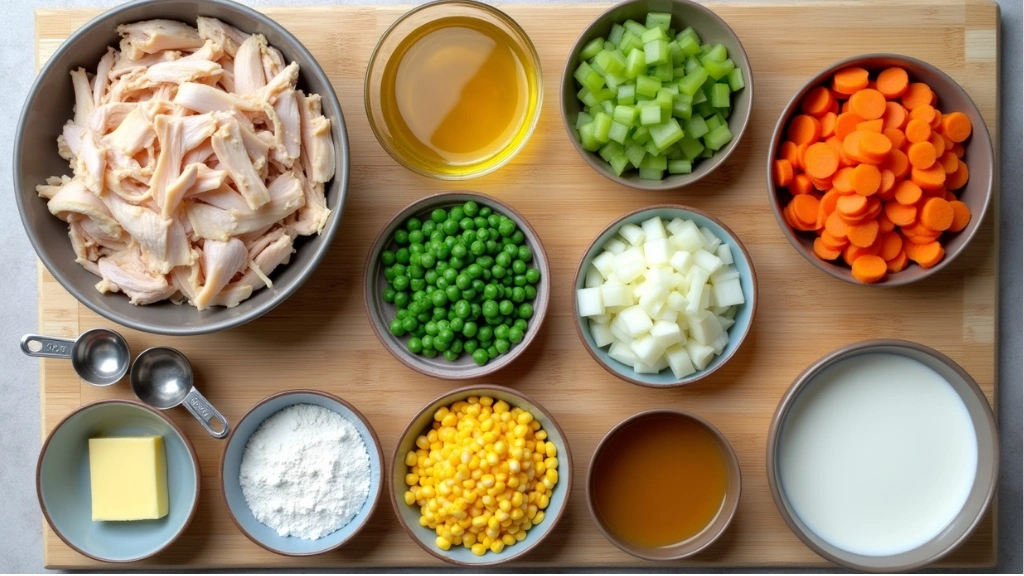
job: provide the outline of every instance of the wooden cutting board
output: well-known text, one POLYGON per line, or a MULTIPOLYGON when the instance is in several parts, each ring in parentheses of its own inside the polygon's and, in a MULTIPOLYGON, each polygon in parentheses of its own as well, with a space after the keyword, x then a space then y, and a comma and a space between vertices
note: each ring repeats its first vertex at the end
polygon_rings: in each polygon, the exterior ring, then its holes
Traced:
MULTIPOLYGON (((904 288, 876 289, 842 283, 819 272, 788 245, 770 212, 764 176, 765 155, 774 123, 788 99, 809 76, 840 58, 870 52, 896 52, 919 58, 941 67, 969 91, 998 143, 998 7, 987 0, 873 0, 861 2, 779 3, 723 2, 710 5, 736 30, 752 61, 756 95, 751 125, 736 155, 693 191, 658 193, 633 191, 610 183, 587 166, 572 147, 558 117, 558 87, 565 58, 578 33, 606 6, 593 5, 505 5, 535 42, 546 74, 541 123, 527 146, 511 164, 493 174, 461 185, 507 200, 530 220, 545 242, 552 268, 553 299, 539 338, 516 364, 488 380, 523 390, 548 407, 567 433, 575 459, 576 484, 567 511, 554 534, 518 566, 651 566, 621 552, 601 537, 587 511, 582 480, 597 442, 615 423, 638 411, 662 405, 686 409, 706 417, 726 434, 739 454, 744 478, 743 497, 732 527, 710 550, 678 566, 821 566, 826 564, 789 532, 771 499, 765 473, 766 432, 780 396, 804 366, 837 347, 867 338, 896 337, 928 344, 959 362, 975 377, 991 401, 996 400, 995 347, 997 214, 994 207, 968 250, 952 265, 926 282, 904 288), (661 202, 687 203, 719 217, 744 240, 757 269, 761 300, 756 322, 742 349, 726 367, 692 387, 674 390, 646 390, 611 377, 588 356, 573 327, 570 284, 580 254, 603 227, 626 211, 661 202)), ((288 301, 257 322, 223 333, 191 338, 169 338, 123 330, 134 351, 162 343, 179 348, 193 360, 201 390, 233 423, 258 400, 283 389, 316 387, 346 398, 371 419, 389 459, 401 429, 426 402, 456 385, 424 377, 404 367, 377 343, 364 311, 361 278, 368 245, 387 219, 411 201, 451 186, 413 174, 396 164, 379 146, 368 127, 362 100, 364 68, 377 39, 405 8, 335 7, 267 9, 267 13, 298 36, 329 74, 345 111, 352 152, 352 177, 341 230, 329 255, 306 285, 288 301)), ((169 414, 187 431, 199 454, 204 481, 199 512, 185 535, 165 552, 139 565, 148 568, 440 566, 401 531, 389 503, 383 500, 367 528, 344 549, 301 560, 275 555, 248 541, 230 520, 219 490, 218 465, 224 443, 208 436, 187 412, 179 409, 169 414)), ((43 360, 41 389, 43 434, 72 409, 98 399, 132 396, 126 383, 98 389, 79 382, 68 362, 43 360)), ((88 328, 111 325, 82 306, 39 267, 39 328, 42 333, 71 337, 88 328)), ((98 11, 37 11, 36 31, 39 63, 98 11)), ((994 565, 996 556, 994 511, 944 564, 977 567, 994 565)), ((100 565, 70 550, 44 525, 45 564, 49 568, 96 568, 100 565)))

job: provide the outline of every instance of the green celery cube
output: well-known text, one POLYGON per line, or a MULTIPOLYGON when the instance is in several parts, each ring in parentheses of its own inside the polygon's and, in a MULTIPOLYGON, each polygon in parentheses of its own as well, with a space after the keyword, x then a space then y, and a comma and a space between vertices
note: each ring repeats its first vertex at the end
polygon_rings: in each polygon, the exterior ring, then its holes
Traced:
POLYGON ((623 23, 623 25, 627 31, 632 33, 638 36, 644 33, 647 29, 644 25, 640 23, 630 19, 623 23))
POLYGON ((635 86, 632 84, 625 84, 618 87, 617 94, 617 104, 622 105, 631 105, 635 103, 635 86))
POLYGON ((650 141, 650 134, 649 129, 645 126, 639 126, 634 129, 632 136, 633 140, 639 145, 643 145, 650 141))
POLYGON ((604 78, 589 65, 585 62, 582 62, 577 69, 574 76, 581 85, 588 88, 593 92, 599 91, 605 84, 604 78))
POLYGON ((683 130, 675 118, 669 118, 667 122, 655 125, 650 127, 652 141, 660 150, 664 150, 681 139, 684 135, 683 130))
POLYGON ((679 100, 673 99, 672 110, 672 116, 684 120, 688 120, 692 114, 692 108, 690 104, 679 100))
POLYGON ((665 119, 670 118, 673 105, 673 95, 664 89, 659 90, 654 102, 662 109, 662 118, 665 119))
POLYGON ((724 83, 716 83, 712 89, 710 100, 711 105, 716 108, 727 108, 731 106, 731 101, 730 97, 731 91, 728 85, 724 83))
POLYGON ((602 111, 595 114, 593 123, 594 127, 593 137, 600 143, 607 143, 609 140, 609 133, 612 121, 611 116, 602 111))
POLYGON ((616 92, 614 92, 608 88, 604 88, 593 94, 595 97, 598 103, 608 100, 612 100, 616 98, 616 92))
POLYGON ((628 53, 626 67, 624 73, 627 78, 634 79, 638 78, 646 69, 647 64, 644 51, 634 48, 628 53))
POLYGON ((704 145, 697 139, 687 134, 684 138, 679 141, 678 146, 682 153, 684 158, 691 161, 699 157, 704 150, 704 145))
POLYGON ((599 105, 600 110, 604 112, 605 114, 612 115, 614 109, 614 105, 611 100, 603 100, 599 105))
POLYGON ((625 27, 620 24, 615 23, 612 27, 609 33, 607 40, 617 45, 620 41, 625 32, 625 27))
POLYGON ((667 32, 671 26, 671 13, 663 13, 651 12, 647 14, 645 25, 649 29, 658 27, 667 32))
POLYGON ((707 72, 702 68, 697 68, 681 79, 678 84, 681 93, 687 94, 693 96, 699 91, 705 81, 709 76, 707 72))
POLYGON ((664 171, 659 169, 647 168, 639 168, 639 178, 644 180, 648 180, 657 181, 663 179, 664 171))
POLYGON ((668 45, 669 45, 669 52, 670 62, 672 66, 676 66, 681 65, 684 60, 685 60, 685 56, 680 49, 678 44, 674 41, 670 41, 668 45))
POLYGON ((731 141, 733 137, 733 135, 726 124, 724 124, 710 132, 704 136, 704 144, 710 149, 715 151, 719 150, 731 141))
POLYGON ((619 42, 618 44, 618 48, 623 54, 627 54, 634 49, 643 49, 643 43, 640 39, 640 36, 631 32, 627 31, 619 42))
POLYGON ((588 151, 596 151, 600 149, 601 144, 594 136, 595 125, 592 121, 591 123, 586 124, 579 129, 579 133, 582 147, 588 151))
POLYGON ((692 172, 692 164, 690 160, 684 159, 675 159, 668 162, 668 172, 671 174, 688 174, 692 172))
POLYGON ((597 105, 598 101, 596 95, 586 87, 583 87, 577 94, 577 96, 587 107, 597 105))
POLYGON ((582 111, 577 114, 577 120, 575 124, 575 128, 579 129, 585 124, 590 123, 593 119, 592 115, 582 111))
POLYGON ((645 75, 641 75, 636 77, 636 94, 647 96, 651 98, 655 97, 662 84, 661 80, 645 75))
POLYGON ((734 63, 731 59, 727 59, 721 62, 714 61, 705 56, 705 58, 701 59, 702 66, 707 70, 710 76, 717 81, 727 76, 735 67, 734 63))
POLYGON ((716 113, 715 109, 711 106, 709 101, 705 101, 695 105, 693 108, 696 113, 705 118, 711 117, 716 113))
POLYGON ((714 114, 704 119, 709 132, 713 131, 719 127, 723 125, 723 123, 720 117, 714 114))
POLYGON ((686 37, 691 37, 698 46, 698 51, 701 43, 701 41, 696 31, 693 28, 688 26, 688 27, 678 33, 675 37, 677 41, 681 40, 686 37))
POLYGON ((621 154, 613 157, 608 161, 613 171, 617 176, 621 175, 629 163, 628 157, 624 154, 621 154))
POLYGON ((644 53, 647 66, 653 66, 661 64, 671 64, 669 52, 668 43, 664 38, 661 38, 644 43, 644 53))
POLYGON ((641 40, 645 45, 656 40, 668 40, 664 30, 657 28, 653 28, 647 29, 640 36, 641 40))
POLYGON ((704 57, 713 61, 722 62, 727 59, 728 55, 727 50, 723 44, 719 43, 710 48, 706 53, 704 57))
POLYGON ((685 122, 685 129, 686 135, 692 138, 700 138, 709 132, 709 129, 704 119, 699 115, 693 114, 690 119, 685 122))
POLYGON ((696 57, 691 56, 686 58, 684 62, 684 69, 686 74, 689 74, 695 70, 702 69, 700 62, 696 57))
POLYGON ((584 45, 580 52, 579 57, 581 63, 594 57, 603 49, 604 42, 604 38, 595 38, 584 45))
POLYGON ((636 122, 639 114, 639 110, 637 107, 630 105, 616 105, 612 115, 614 121, 618 122, 630 127, 636 122))
POLYGON ((640 122, 641 126, 651 126, 661 123, 663 114, 662 107, 656 103, 649 104, 645 104, 640 107, 640 122))
POLYGON ((617 49, 613 51, 603 50, 597 54, 594 62, 608 73, 617 75, 622 73, 625 69, 626 65, 626 59, 617 49))
POLYGON ((625 153, 630 163, 635 168, 639 168, 640 164, 647 153, 643 146, 634 143, 628 147, 627 146, 625 153))
POLYGON ((692 36, 679 36, 676 41, 680 51, 684 56, 689 57, 694 56, 700 52, 700 46, 699 41, 692 36))
POLYGON ((614 142, 616 142, 621 145, 624 144, 629 132, 630 127, 613 120, 613 121, 609 130, 609 139, 614 142))
POLYGON ((735 92, 745 87, 745 84, 742 71, 740 68, 734 68, 728 75, 728 83, 731 90, 735 92))
POLYGON ((624 154, 624 150, 621 145, 615 142, 609 142, 600 149, 599 154, 606 162, 610 162, 611 158, 618 155, 624 154))

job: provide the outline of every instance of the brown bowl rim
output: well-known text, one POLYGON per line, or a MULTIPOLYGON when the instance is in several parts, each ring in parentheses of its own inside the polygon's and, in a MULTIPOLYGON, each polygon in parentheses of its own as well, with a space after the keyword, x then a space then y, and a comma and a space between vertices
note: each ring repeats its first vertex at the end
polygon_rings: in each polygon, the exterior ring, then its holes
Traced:
MULTIPOLYGON (((697 554, 706 549, 719 539, 730 526, 736 515, 742 495, 742 469, 734 449, 726 436, 716 427, 707 420, 693 413, 678 409, 666 408, 656 408, 642 411, 626 418, 610 429, 602 438, 593 452, 587 474, 585 493, 588 509, 598 529, 607 540, 623 551, 641 559, 662 562, 683 559, 697 554), (647 553, 645 548, 630 545, 625 543, 605 526, 600 517, 594 499, 592 485, 597 461, 611 439, 618 434, 626 427, 642 419, 661 415, 670 416, 692 420, 713 435, 726 454, 730 480, 735 480, 735 486, 730 486, 726 493, 722 508, 716 516, 704 529, 714 525, 725 512, 725 519, 720 528, 703 544, 692 549, 686 549, 685 543, 677 544, 684 553, 661 557, 647 553), (733 504, 727 511, 725 506, 734 492, 733 504)), ((703 530, 692 538, 696 538, 703 534, 703 530)))
POLYGON ((661 203, 636 209, 616 219, 602 229, 584 251, 580 259, 570 287, 572 291, 571 297, 574 324, 577 335, 584 347, 597 364, 614 376, 630 383, 653 389, 667 389, 684 387, 695 383, 714 373, 730 361, 739 350, 752 328, 756 315, 759 296, 757 276, 753 261, 739 237, 721 220, 701 210, 681 204, 661 203), (735 242, 751 271, 751 282, 753 289, 751 297, 751 314, 745 330, 740 334, 736 347, 712 369, 699 371, 684 381, 678 380, 669 384, 654 384, 617 372, 601 359, 587 341, 582 329, 582 319, 579 313, 576 292, 580 276, 587 263, 587 255, 594 246, 598 239, 614 228, 621 225, 627 219, 640 214, 661 209, 680 210, 698 215, 715 223, 723 229, 735 242))
POLYGON ((363 80, 363 96, 364 110, 371 130, 383 150, 401 166, 417 174, 443 181, 455 182, 468 180, 487 175, 509 164, 525 147, 539 124, 542 111, 544 83, 541 59, 532 40, 517 21, 497 6, 486 4, 477 0, 432 0, 409 9, 392 22, 381 35, 370 54, 363 80), (519 37, 513 40, 522 42, 537 71, 537 104, 532 118, 527 119, 529 126, 522 140, 506 158, 491 166, 465 174, 457 175, 448 175, 423 169, 400 157, 385 140, 381 130, 373 119, 371 110, 375 107, 370 98, 371 81, 370 76, 384 42, 408 17, 443 5, 461 4, 489 14, 505 21, 519 37))
POLYGON ((574 471, 571 451, 568 438, 552 414, 542 405, 526 394, 508 387, 494 384, 474 384, 460 387, 435 397, 418 410, 398 436, 393 454, 392 463, 387 472, 390 498, 393 510, 400 524, 410 539, 431 555, 442 560, 458 566, 474 568, 498 565, 520 558, 539 545, 552 533, 568 507, 572 492, 574 471), (489 391, 497 391, 522 400, 536 408, 550 421, 551 425, 562 439, 564 446, 559 455, 560 460, 564 459, 564 464, 560 462, 559 469, 566 473, 559 473, 559 482, 566 482, 566 497, 545 531, 531 544, 515 552, 495 554, 497 560, 468 563, 451 557, 440 550, 422 541, 407 523, 401 513, 401 507, 406 504, 397 500, 395 485, 398 479, 393 477, 393 469, 396 463, 402 461, 399 453, 403 439, 410 435, 414 423, 433 405, 440 402, 454 402, 478 393, 485 393, 489 391))
POLYGON ((220 458, 218 469, 220 480, 219 484, 222 488, 225 481, 224 472, 227 450, 242 422, 251 416, 257 408, 276 398, 300 394, 317 395, 345 406, 366 426, 373 440, 376 455, 380 463, 382 474, 376 493, 372 495, 372 504, 350 536, 325 549, 306 553, 290 553, 269 546, 248 532, 237 519, 227 500, 226 490, 220 489, 221 499, 234 525, 251 541, 266 550, 279 555, 291 557, 307 557, 319 555, 339 548, 349 542, 363 530, 378 506, 383 487, 386 464, 384 459, 379 437, 367 418, 353 405, 340 397, 324 391, 309 389, 290 389, 271 394, 259 401, 247 410, 232 429, 225 442, 220 458))
POLYGON ((551 271, 546 249, 540 236, 524 216, 507 203, 492 196, 478 192, 465 190, 454 190, 432 194, 418 199, 400 209, 380 230, 370 245, 363 269, 363 298, 364 308, 373 332, 385 350, 407 367, 429 377, 447 380, 460 381, 488 376, 512 364, 531 344, 543 326, 549 303, 551 291, 551 271), (418 360, 402 346, 402 353, 397 353, 388 343, 394 337, 387 331, 385 322, 374 310, 375 293, 373 287, 377 278, 379 249, 387 245, 387 237, 400 225, 399 218, 402 214, 409 212, 413 215, 444 204, 453 196, 472 198, 476 203, 500 208, 523 229, 526 242, 532 245, 535 261, 539 252, 544 266, 537 266, 542 276, 537 288, 537 296, 533 301, 534 313, 523 340, 504 354, 482 366, 473 365, 464 371, 456 367, 443 371, 418 360))
POLYGON ((956 252, 946 254, 938 264, 915 274, 911 277, 901 273, 887 273, 883 282, 868 284, 853 279, 847 268, 823 261, 815 256, 800 243, 797 236, 784 219, 772 173, 772 162, 776 157, 782 132, 803 98, 810 89, 823 83, 827 76, 844 67, 867 63, 874 60, 892 60, 903 61, 928 70, 949 83, 954 92, 958 92, 965 98, 970 110, 980 118, 984 118, 974 101, 963 87, 937 66, 917 58, 895 53, 869 53, 844 58, 829 65, 813 75, 795 93, 783 108, 775 124, 769 144, 766 163, 767 189, 771 208, 779 227, 791 246, 816 268, 835 278, 851 284, 870 287, 893 288, 914 283, 934 275, 955 260, 971 242, 981 226, 992 200, 995 168, 995 157, 991 135, 985 122, 973 130, 971 139, 981 138, 982 155, 987 155, 986 169, 987 189, 981 209, 964 230, 958 234, 966 233, 967 237, 956 252))
POLYGON ((188 436, 174 421, 164 414, 138 401, 126 399, 105 399, 86 404, 73 410, 63 417, 53 428, 44 441, 37 459, 35 478, 37 499, 44 518, 51 529, 67 546, 86 557, 102 562, 124 564, 144 560, 164 551, 182 536, 193 520, 197 512, 202 488, 202 475, 197 454, 188 436), (161 546, 149 554, 129 559, 109 559, 92 554, 73 544, 54 523, 42 496, 41 475, 42 462, 51 441, 56 433, 72 418, 85 411, 102 405, 126 405, 141 408, 163 420, 173 428, 185 445, 191 458, 196 485, 193 495, 193 503, 188 517, 180 529, 161 546))
POLYGON ((624 0, 605 10, 588 24, 570 49, 562 73, 562 81, 559 88, 559 106, 562 123, 569 140, 579 154, 592 169, 612 182, 638 190, 649 191, 665 191, 681 189, 699 182, 719 168, 732 154, 742 139, 750 122, 755 94, 753 89, 754 81, 753 69, 745 48, 735 32, 724 19, 708 7, 693 0, 669 0, 670 4, 681 5, 704 14, 718 25, 740 48, 740 61, 737 66, 743 70, 745 83, 744 89, 749 95, 745 118, 735 133, 732 141, 726 145, 726 149, 703 161, 711 164, 706 171, 697 175, 671 175, 662 181, 648 183, 640 180, 634 181, 616 175, 603 167, 604 161, 591 152, 584 150, 574 134, 565 105, 565 90, 566 78, 570 76, 574 61, 585 41, 590 40, 591 30, 613 12, 633 4, 648 4, 651 0, 624 0))
POLYGON ((793 534, 810 549, 823 558, 847 569, 866 572, 883 573, 913 571, 934 563, 951 553, 971 535, 984 517, 994 498, 999 474, 999 438, 997 425, 989 402, 974 378, 958 363, 935 349, 919 343, 901 339, 883 338, 865 340, 842 346, 822 356, 813 362, 798 375, 784 393, 772 417, 767 437, 766 450, 766 470, 770 492, 780 515, 793 534), (987 488, 987 494, 979 512, 962 534, 946 548, 933 556, 916 562, 890 566, 871 567, 838 557, 816 544, 799 525, 787 509, 780 480, 777 474, 776 464, 780 433, 787 414, 802 390, 824 369, 843 359, 855 356, 859 352, 876 348, 894 348, 908 349, 925 354, 946 365, 962 378, 971 392, 980 402, 984 409, 986 426, 992 431, 993 449, 992 479, 987 488))

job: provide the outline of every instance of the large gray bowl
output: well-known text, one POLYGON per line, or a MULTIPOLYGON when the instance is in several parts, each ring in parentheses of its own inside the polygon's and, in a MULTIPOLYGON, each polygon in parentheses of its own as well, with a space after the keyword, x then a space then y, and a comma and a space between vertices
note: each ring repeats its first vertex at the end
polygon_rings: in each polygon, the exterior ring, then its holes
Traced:
POLYGON ((245 6, 226 0, 142 0, 114 8, 96 17, 67 39, 46 63, 28 94, 17 130, 13 168, 15 196, 25 230, 41 261, 62 286, 90 309, 112 321, 137 330, 168 335, 204 334, 238 326, 267 313, 294 293, 311 274, 325 254, 339 226, 348 183, 349 151, 342 110, 329 80, 312 56, 293 35, 269 18, 245 6), (45 201, 37 196, 34 188, 48 177, 69 173, 67 162, 58 155, 56 140, 65 122, 73 116, 74 97, 69 72, 81 66, 92 72, 109 45, 116 46, 119 39, 116 28, 119 24, 158 18, 174 19, 194 24, 199 15, 218 18, 244 32, 263 33, 271 45, 279 49, 286 60, 300 64, 299 88, 322 95, 324 114, 331 121, 336 153, 336 176, 325 188, 327 204, 332 211, 322 235, 299 239, 290 263, 272 273, 273 288, 262 288, 235 308, 213 308, 198 312, 194 307, 164 302, 147 306, 133 306, 123 294, 102 294, 93 287, 99 279, 76 263, 65 223, 49 213, 45 201))

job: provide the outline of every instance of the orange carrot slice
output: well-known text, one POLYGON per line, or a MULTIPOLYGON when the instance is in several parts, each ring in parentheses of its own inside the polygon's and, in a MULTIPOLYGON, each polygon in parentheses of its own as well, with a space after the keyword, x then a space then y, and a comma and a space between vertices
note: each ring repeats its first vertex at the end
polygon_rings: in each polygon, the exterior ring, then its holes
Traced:
POLYGON ((937 190, 944 186, 946 178, 946 173, 941 165, 934 163, 930 167, 923 169, 911 167, 911 180, 924 190, 937 190))
POLYGON ((773 178, 776 186, 785 187, 791 183, 794 176, 794 172, 792 164, 785 159, 774 160, 773 167, 773 178))
POLYGON ((903 270, 907 267, 909 261, 905 252, 901 250, 895 258, 886 262, 887 266, 887 271, 890 273, 897 273, 903 270))
POLYGON ((947 178, 946 187, 949 190, 958 190, 964 186, 967 182, 969 177, 969 171, 967 165, 962 160, 958 160, 957 170, 947 178))
POLYGON ((930 143, 926 141, 912 144, 908 150, 907 155, 911 165, 915 168, 922 169, 930 168, 936 161, 936 148, 930 143))
POLYGON ((832 104, 835 100, 830 91, 821 85, 810 90, 801 102, 801 110, 806 114, 817 117, 824 115, 831 108, 832 104))
POLYGON ((867 254, 859 257, 851 264, 851 273, 855 279, 865 283, 873 283, 877 282, 883 278, 887 270, 886 262, 880 256, 867 254))
POLYGON ((826 261, 832 261, 837 259, 842 253, 841 249, 838 249, 827 246, 824 242, 821 237, 816 237, 813 243, 813 250, 816 255, 826 261))
POLYGON ((894 128, 898 129, 903 128, 908 118, 908 113, 905 108, 897 102, 891 101, 886 102, 886 110, 882 117, 883 123, 883 129, 894 128))
POLYGON ((963 112, 952 112, 944 117, 942 121, 942 127, 943 135, 955 143, 962 143, 970 136, 972 129, 972 125, 970 120, 963 112))
POLYGON ((884 260, 888 261, 894 259, 902 249, 903 241, 899 233, 892 231, 890 232, 883 233, 882 238, 882 247, 878 255, 884 260))
POLYGON ((787 134, 788 139, 798 144, 807 144, 815 142, 820 139, 821 133, 821 129, 820 124, 817 119, 810 115, 802 114, 796 116, 791 120, 787 134))
POLYGON ((901 102, 906 109, 911 110, 919 106, 932 104, 932 98, 934 94, 930 87, 925 83, 909 83, 906 90, 901 96, 901 102))
POLYGON ((870 120, 881 119, 886 110, 886 98, 882 93, 875 89, 865 88, 851 95, 850 100, 851 110, 866 120, 870 120))
POLYGON ((951 232, 959 232, 965 228, 971 219, 971 212, 969 208, 964 202, 958 200, 954 200, 949 202, 954 214, 953 220, 948 230, 951 232))
POLYGON ((805 172, 813 178, 822 179, 830 178, 835 173, 839 166, 839 155, 832 147, 822 141, 809 146, 804 155, 805 172))
POLYGON ((922 191, 920 187, 912 181, 905 180, 898 183, 895 188, 894 199, 900 204, 909 206, 917 203, 922 198, 922 191))
POLYGON ((896 225, 901 226, 907 226, 911 225, 916 221, 917 213, 916 205, 904 205, 897 202, 890 202, 885 205, 885 213, 887 218, 896 225))
POLYGON ((858 91, 867 87, 869 82, 869 75, 867 70, 859 67, 848 67, 836 72, 833 77, 833 90, 845 95, 851 95, 858 91))
POLYGON ((954 210, 948 201, 942 198, 929 198, 922 206, 920 212, 920 224, 928 229, 939 232, 944 231, 950 228, 954 219, 954 210))
POLYGON ((931 134, 931 128, 926 122, 916 119, 912 119, 908 121, 905 131, 906 139, 912 143, 927 141, 931 134))
POLYGON ((909 77, 907 72, 903 68, 897 67, 891 67, 880 72, 876 80, 876 89, 888 99, 894 99, 900 97, 907 89, 909 82, 909 77))
POLYGON ((851 175, 852 183, 855 192, 864 196, 870 196, 878 192, 881 185, 881 173, 877 166, 869 164, 860 164, 854 168, 851 175))
POLYGON ((838 115, 835 123, 834 132, 839 139, 845 139, 847 136, 855 131, 858 124, 864 121, 864 119, 853 113, 849 112, 845 112, 838 115))
POLYGON ((876 220, 868 220, 860 224, 849 227, 847 236, 851 244, 864 248, 872 246, 877 238, 879 231, 879 226, 876 220))

